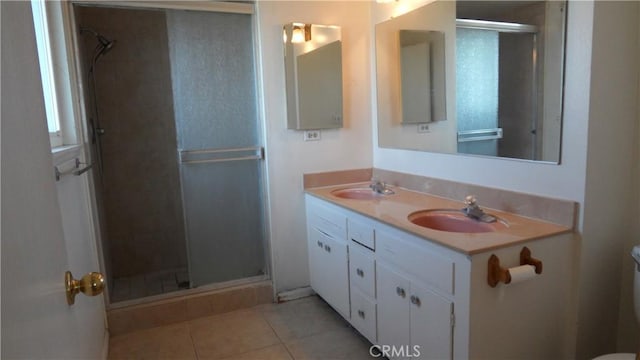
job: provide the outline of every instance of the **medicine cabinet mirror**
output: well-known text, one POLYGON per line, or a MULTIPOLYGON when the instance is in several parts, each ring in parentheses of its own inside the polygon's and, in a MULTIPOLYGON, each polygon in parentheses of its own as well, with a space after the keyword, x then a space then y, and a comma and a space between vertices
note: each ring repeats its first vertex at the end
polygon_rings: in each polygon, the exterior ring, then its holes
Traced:
POLYGON ((341 27, 299 23, 289 23, 284 26, 283 32, 287 106, 287 124, 289 129, 304 130, 339 128, 343 127, 342 66, 342 52, 341 27))
POLYGON ((377 24, 375 28, 379 147, 512 158, 558 163, 560 159, 566 10, 566 1, 455 1, 438 0, 405 14, 377 24), (416 36, 429 37, 428 45, 419 45, 419 40, 406 40, 416 36), (406 44, 412 44, 408 50, 406 44), (442 60, 437 56, 443 54, 442 60))

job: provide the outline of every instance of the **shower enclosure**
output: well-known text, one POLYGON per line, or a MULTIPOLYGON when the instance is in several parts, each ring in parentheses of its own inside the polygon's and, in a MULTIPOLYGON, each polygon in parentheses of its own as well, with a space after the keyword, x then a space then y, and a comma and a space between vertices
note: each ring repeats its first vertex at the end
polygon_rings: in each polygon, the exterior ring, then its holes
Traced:
POLYGON ((258 121, 252 14, 174 10, 121 8, 75 4, 74 8, 83 71, 85 108, 92 146, 93 174, 99 213, 103 255, 111 302, 119 302, 192 288, 212 288, 267 279, 268 273, 265 249, 265 233, 263 179, 263 150, 258 121))

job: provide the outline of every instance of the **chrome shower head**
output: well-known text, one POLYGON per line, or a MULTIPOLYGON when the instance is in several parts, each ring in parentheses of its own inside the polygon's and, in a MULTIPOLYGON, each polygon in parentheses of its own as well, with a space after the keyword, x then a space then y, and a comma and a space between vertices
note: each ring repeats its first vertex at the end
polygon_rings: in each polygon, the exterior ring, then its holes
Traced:
POLYGON ((110 51, 112 49, 116 42, 116 40, 108 40, 105 38, 101 36, 102 39, 98 38, 99 41, 102 46, 102 50, 100 52, 101 55, 103 55, 110 51))
POLYGON ((99 43, 96 49, 96 57, 98 57, 105 54, 112 49, 115 44, 116 40, 110 40, 98 32, 91 28, 85 27, 81 27, 80 30, 81 33, 90 33, 94 35, 99 43))

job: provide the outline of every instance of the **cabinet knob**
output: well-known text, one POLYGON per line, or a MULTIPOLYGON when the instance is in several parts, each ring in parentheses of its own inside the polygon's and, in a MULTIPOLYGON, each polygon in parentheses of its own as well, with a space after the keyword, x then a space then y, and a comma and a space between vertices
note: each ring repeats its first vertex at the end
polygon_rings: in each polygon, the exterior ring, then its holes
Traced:
POLYGON ((321 241, 317 241, 317 245, 321 248, 323 248, 323 243, 321 241))
POLYGON ((358 310, 358 316, 363 319, 365 319, 365 315, 364 311, 360 310, 358 310))
POLYGON ((417 306, 418 307, 420 307, 421 303, 421 302, 420 298, 414 295, 413 294, 410 298, 411 303, 417 306))
POLYGON ((357 270, 356 268, 356 272, 358 276, 363 277, 364 277, 364 273, 363 270, 358 268, 357 270))
POLYGON ((324 249, 328 252, 331 252, 331 247, 327 245, 324 245, 324 249))
POLYGON ((400 287, 397 287, 396 290, 397 295, 403 298, 406 296, 406 293, 404 289, 400 287))

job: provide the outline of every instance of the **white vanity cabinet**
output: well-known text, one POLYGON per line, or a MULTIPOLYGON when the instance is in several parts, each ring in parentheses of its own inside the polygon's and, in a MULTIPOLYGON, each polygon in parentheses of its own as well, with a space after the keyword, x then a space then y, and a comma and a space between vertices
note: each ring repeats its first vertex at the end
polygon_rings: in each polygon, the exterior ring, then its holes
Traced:
MULTIPOLYGON (((428 359, 528 359, 571 358, 570 342, 572 269, 571 254, 573 236, 570 232, 524 241, 516 241, 511 245, 469 253, 458 251, 311 195, 306 195, 311 287, 373 344, 387 348, 389 359, 409 358, 428 359), (533 256, 544 262, 544 271, 539 275, 508 285, 501 283, 494 287, 489 286, 487 278, 489 258, 496 254, 503 269, 519 267, 521 250, 526 246, 533 256)), ((486 240, 486 235, 480 235, 476 241, 486 240)))

